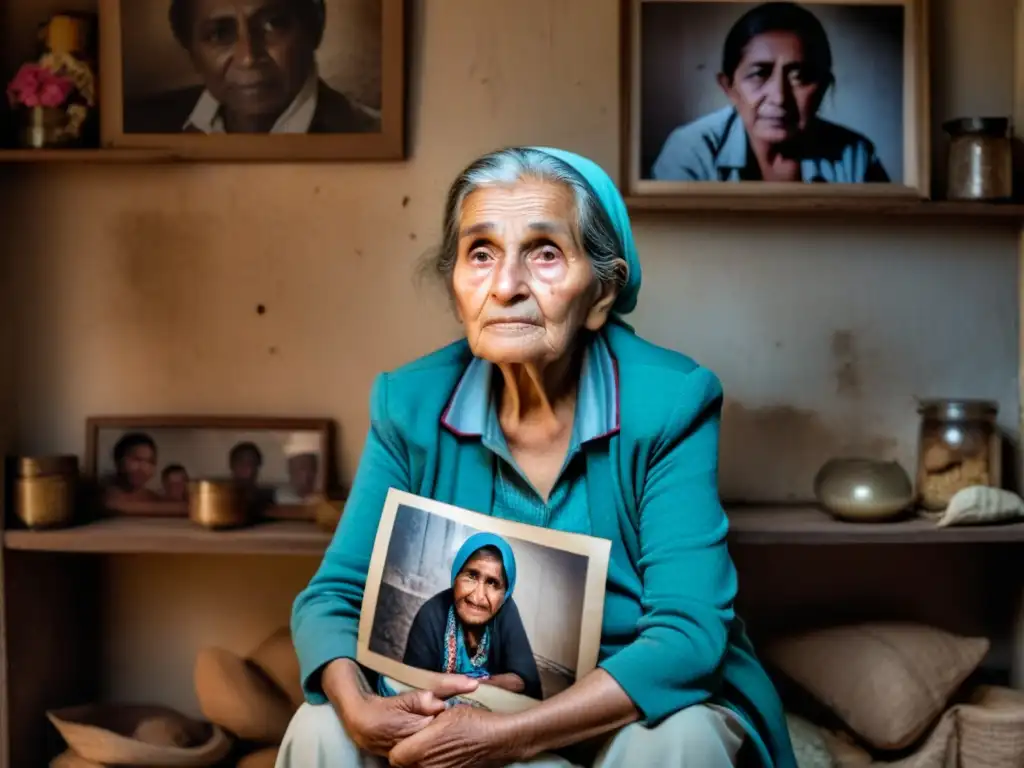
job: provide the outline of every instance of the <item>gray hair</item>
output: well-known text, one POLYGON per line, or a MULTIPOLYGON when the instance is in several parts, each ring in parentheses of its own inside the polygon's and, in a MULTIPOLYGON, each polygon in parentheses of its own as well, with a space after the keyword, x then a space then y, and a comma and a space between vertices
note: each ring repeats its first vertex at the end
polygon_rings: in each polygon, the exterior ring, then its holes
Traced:
POLYGON ((443 279, 450 293, 452 284, 452 276, 457 258, 462 209, 467 196, 482 187, 510 185, 526 179, 552 182, 564 185, 573 193, 576 212, 576 230, 579 234, 581 247, 589 258, 598 281, 604 286, 611 284, 621 288, 627 280, 628 272, 621 242, 612 222, 592 188, 580 174, 565 162, 538 149, 514 147, 494 151, 476 160, 459 175, 450 187, 445 207, 442 242, 437 252, 426 266, 443 279))

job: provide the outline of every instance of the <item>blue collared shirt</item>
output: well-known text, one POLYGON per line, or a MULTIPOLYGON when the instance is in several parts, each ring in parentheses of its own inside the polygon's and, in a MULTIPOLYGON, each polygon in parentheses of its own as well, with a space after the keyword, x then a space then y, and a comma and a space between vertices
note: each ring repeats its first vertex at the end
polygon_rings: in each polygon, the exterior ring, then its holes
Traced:
POLYGON ((495 479, 492 515, 568 532, 591 534, 591 528, 585 476, 583 448, 587 443, 609 437, 619 430, 618 385, 615 361, 602 337, 594 336, 583 354, 572 435, 565 460, 548 499, 544 500, 517 465, 509 449, 499 421, 498 408, 492 384, 495 365, 475 357, 459 381, 442 419, 442 425, 461 437, 479 437, 483 445, 493 453, 495 479))
MULTIPOLYGON (((734 107, 725 107, 676 129, 669 135, 652 167, 651 178, 662 181, 757 181, 762 179, 756 161, 749 149, 747 133, 734 107)), ((845 183, 890 182, 889 177, 881 163, 871 142, 859 133, 816 117, 807 129, 804 156, 801 160, 801 178, 806 182, 845 183)))

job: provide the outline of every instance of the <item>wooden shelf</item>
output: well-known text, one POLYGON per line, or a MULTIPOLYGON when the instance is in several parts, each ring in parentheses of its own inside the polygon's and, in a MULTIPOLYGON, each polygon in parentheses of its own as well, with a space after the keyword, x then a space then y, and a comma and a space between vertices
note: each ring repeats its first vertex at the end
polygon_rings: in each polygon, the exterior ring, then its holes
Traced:
POLYGON ((729 512, 731 532, 730 541, 739 544, 762 545, 788 544, 809 545, 894 544, 968 544, 991 543, 1024 543, 1024 523, 938 528, 933 521, 921 518, 879 523, 853 523, 836 520, 813 506, 766 506, 730 507, 729 512))
MULTIPOLYGON (((332 537, 310 521, 277 521, 258 524, 247 528, 217 532, 201 529, 184 518, 164 519, 123 517, 106 519, 76 527, 47 531, 9 530, 2 536, 6 549, 36 551, 121 554, 133 553, 223 554, 321 556, 332 537)), ((949 544, 1024 543, 1024 523, 941 529, 928 520, 918 519, 888 523, 845 523, 834 519, 813 507, 775 507, 753 506, 732 508, 729 512, 732 542, 741 545, 949 544)))
POLYGON ((175 155, 167 150, 157 149, 86 149, 0 149, 0 164, 11 163, 25 164, 30 163, 148 163, 169 162, 176 159, 175 155))
POLYGON ((184 518, 143 518, 121 517, 105 519, 76 527, 46 531, 6 530, 3 539, 5 548, 19 550, 122 554, 131 553, 288 555, 321 556, 332 536, 309 521, 272 521, 234 530, 212 531, 203 529, 184 518))
POLYGON ((1007 203, 936 201, 896 198, 889 199, 831 198, 800 198, 781 196, 767 197, 733 197, 709 195, 700 197, 629 197, 626 201, 631 213, 717 214, 734 216, 738 214, 802 216, 877 218, 890 218, 898 220, 923 219, 937 221, 955 221, 994 225, 1024 223, 1024 203, 1007 203))

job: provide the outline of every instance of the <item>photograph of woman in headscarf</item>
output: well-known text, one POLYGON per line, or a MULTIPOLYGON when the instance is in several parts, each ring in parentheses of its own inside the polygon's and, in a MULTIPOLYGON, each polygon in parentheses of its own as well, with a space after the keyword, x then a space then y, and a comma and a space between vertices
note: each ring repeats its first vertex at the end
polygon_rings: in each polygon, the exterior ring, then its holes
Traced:
POLYGON ((498 535, 477 532, 465 541, 456 555, 451 567, 451 586, 432 597, 418 611, 410 629, 403 660, 407 665, 435 672, 461 674, 476 678, 484 683, 539 699, 542 695, 540 677, 529 639, 512 596, 516 582, 516 561, 510 545, 498 535))
POLYGON ((642 28, 646 44, 642 65, 644 178, 660 181, 863 183, 901 181, 903 141, 903 8, 899 5, 800 4, 791 2, 751 3, 644 3, 642 28))
POLYGON ((581 663, 587 664, 586 651, 595 640, 596 624, 587 620, 588 580, 593 558, 548 535, 532 541, 529 528, 520 535, 489 526, 489 520, 468 520, 475 515, 469 510, 436 511, 420 506, 426 499, 414 503, 398 502, 387 530, 384 557, 371 579, 376 584, 368 598, 374 609, 364 608, 362 617, 369 625, 368 652, 393 664, 373 684, 381 695, 400 693, 405 686, 421 687, 426 677, 470 678, 489 691, 486 700, 510 702, 509 694, 537 701, 546 700, 574 684, 581 663))

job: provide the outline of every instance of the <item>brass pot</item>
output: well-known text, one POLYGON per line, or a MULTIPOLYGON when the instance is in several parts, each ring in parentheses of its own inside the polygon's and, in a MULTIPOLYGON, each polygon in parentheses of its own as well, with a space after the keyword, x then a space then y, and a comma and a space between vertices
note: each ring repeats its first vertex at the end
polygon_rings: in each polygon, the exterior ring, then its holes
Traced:
POLYGON ((73 523, 77 498, 79 469, 77 455, 43 457, 25 457, 18 460, 15 493, 15 514, 29 529, 41 529, 67 527, 73 523))
POLYGON ((190 481, 189 506, 189 517, 191 521, 203 527, 215 530, 241 527, 249 524, 248 506, 244 492, 235 482, 228 480, 204 480, 190 481))
POLYGON ((906 472, 897 462, 862 458, 837 458, 824 463, 814 478, 814 491, 819 504, 836 518, 849 521, 877 522, 894 518, 905 512, 913 501, 913 490, 911 480, 906 472))

